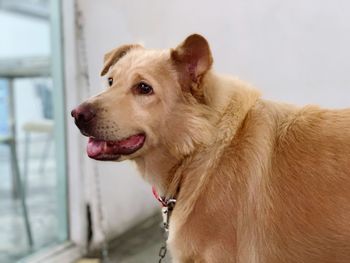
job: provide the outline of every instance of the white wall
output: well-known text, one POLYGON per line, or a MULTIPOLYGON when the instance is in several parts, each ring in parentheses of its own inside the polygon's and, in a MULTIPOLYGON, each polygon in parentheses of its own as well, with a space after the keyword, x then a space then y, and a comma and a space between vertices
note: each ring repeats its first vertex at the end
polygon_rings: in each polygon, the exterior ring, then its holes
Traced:
MULTIPOLYGON (((179 0, 175 1, 157 0, 148 1, 126 0, 103 0, 99 1, 85 0, 79 2, 84 14, 88 57, 88 64, 92 87, 97 92, 102 86, 98 75, 102 65, 102 58, 105 52, 121 44, 133 42, 142 42, 146 47, 155 48, 174 47, 190 33, 197 32, 206 36, 211 45, 217 71, 238 75, 262 90, 266 98, 275 99, 298 104, 315 103, 330 107, 341 107, 350 106, 349 90, 350 86, 350 2, 346 0, 331 1, 303 0, 246 0, 242 1, 234 0, 198 1, 179 0)), ((104 204, 108 207, 109 226, 112 232, 124 229, 135 214, 143 214, 153 206, 149 189, 126 164, 100 164, 99 168, 103 181, 104 204), (134 203, 131 207, 126 199, 134 203)))
POLYGON ((90 69, 93 87, 99 87, 98 73, 100 69, 102 56, 105 51, 123 43, 141 41, 148 47, 159 48, 174 46, 190 33, 197 32, 204 34, 211 44, 215 61, 215 68, 220 71, 237 75, 259 87, 267 97, 300 104, 309 103, 319 103, 326 106, 350 106, 350 97, 346 96, 350 87, 350 2, 346 0, 331 1, 303 0, 246 0, 188 1, 184 0, 170 1, 158 0, 146 1, 126 0, 122 1, 110 0, 96 1, 88 0, 83 3, 86 14, 88 33, 88 45, 91 50, 89 57, 91 62, 90 69))

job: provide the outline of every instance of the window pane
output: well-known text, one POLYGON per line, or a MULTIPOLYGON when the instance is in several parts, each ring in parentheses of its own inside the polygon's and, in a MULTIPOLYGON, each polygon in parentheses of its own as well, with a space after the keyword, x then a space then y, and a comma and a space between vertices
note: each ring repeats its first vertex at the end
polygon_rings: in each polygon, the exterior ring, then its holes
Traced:
POLYGON ((13 262, 49 246, 61 243, 67 239, 67 225, 65 171, 64 153, 65 149, 63 116, 62 81, 60 60, 60 53, 57 49, 58 38, 54 33, 59 22, 52 19, 58 17, 59 10, 49 5, 58 2, 46 0, 1 0, 0 6, 0 160, 0 262, 13 262))

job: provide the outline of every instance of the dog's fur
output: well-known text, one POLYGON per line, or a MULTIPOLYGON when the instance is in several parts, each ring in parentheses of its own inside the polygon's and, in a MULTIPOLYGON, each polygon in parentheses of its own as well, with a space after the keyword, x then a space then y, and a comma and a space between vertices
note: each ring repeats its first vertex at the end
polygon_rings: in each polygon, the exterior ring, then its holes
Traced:
POLYGON ((122 157, 117 160, 131 159, 135 161, 143 177, 158 189, 159 195, 176 196, 177 203, 170 220, 170 234, 168 243, 175 263, 223 263, 228 262, 251 263, 323 263, 350 262, 350 109, 338 110, 328 110, 313 106, 300 107, 263 100, 256 90, 238 79, 220 75, 212 70, 212 58, 207 41, 201 35, 191 35, 174 50, 147 50, 137 45, 125 45, 106 54, 102 75, 106 74, 114 79, 114 84, 104 92, 88 100, 89 104, 98 109, 97 113, 98 121, 92 131, 93 136, 106 140, 119 140, 140 131, 145 132, 147 138, 143 147, 135 153, 122 157), (145 96, 133 94, 131 87, 140 80, 145 80, 154 88, 154 94, 145 96))

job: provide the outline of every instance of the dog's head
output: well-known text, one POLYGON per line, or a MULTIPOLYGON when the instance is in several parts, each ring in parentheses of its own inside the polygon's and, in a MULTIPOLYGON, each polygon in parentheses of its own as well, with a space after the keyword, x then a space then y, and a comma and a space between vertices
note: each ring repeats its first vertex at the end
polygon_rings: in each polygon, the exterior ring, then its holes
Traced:
MULTIPOLYGON (((208 43, 202 36, 194 34, 188 37, 176 49, 166 50, 147 50, 138 45, 125 45, 115 49, 105 55, 104 64, 101 75, 107 78, 107 88, 101 93, 89 99, 70 112, 82 134, 89 137, 87 152, 89 157, 99 160, 118 160, 131 159, 140 156, 161 145, 165 145, 175 154, 188 154, 200 138, 201 131, 196 128, 204 117, 205 107, 199 106, 205 104, 205 99, 201 87, 201 81, 212 65, 212 58, 208 43)), ((206 128, 201 125, 199 129, 206 128)))

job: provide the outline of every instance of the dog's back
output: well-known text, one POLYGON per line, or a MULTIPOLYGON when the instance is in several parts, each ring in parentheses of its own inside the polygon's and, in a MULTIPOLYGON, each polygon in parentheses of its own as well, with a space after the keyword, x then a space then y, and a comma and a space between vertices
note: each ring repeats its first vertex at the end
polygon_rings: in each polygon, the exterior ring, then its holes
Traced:
MULTIPOLYGON (((247 190, 242 198, 248 208, 247 214, 248 218, 245 222, 252 224, 249 228, 258 232, 256 236, 251 232, 252 237, 243 237, 248 239, 247 244, 254 244, 254 249, 259 251, 257 262, 334 262, 350 262, 350 109, 342 110, 326 110, 313 106, 308 106, 300 109, 271 102, 263 102, 249 113, 241 132, 241 137, 236 140, 243 142, 242 148, 246 154, 245 158, 252 161, 253 166, 260 167, 247 181, 247 190), (262 140, 265 145, 261 145, 262 140)), ((245 251, 241 254, 250 260, 238 262, 256 262, 251 258, 253 253, 245 251)), ((250 248, 246 247, 241 250, 250 248)))
POLYGON ((272 159, 271 172, 268 176, 271 183, 270 198, 275 202, 271 210, 271 229, 267 229, 271 234, 272 239, 278 239, 278 247, 283 256, 280 260, 290 262, 350 262, 350 110, 324 110, 317 107, 305 107, 288 118, 285 123, 281 124, 272 159), (274 216, 274 210, 279 211, 274 216))

